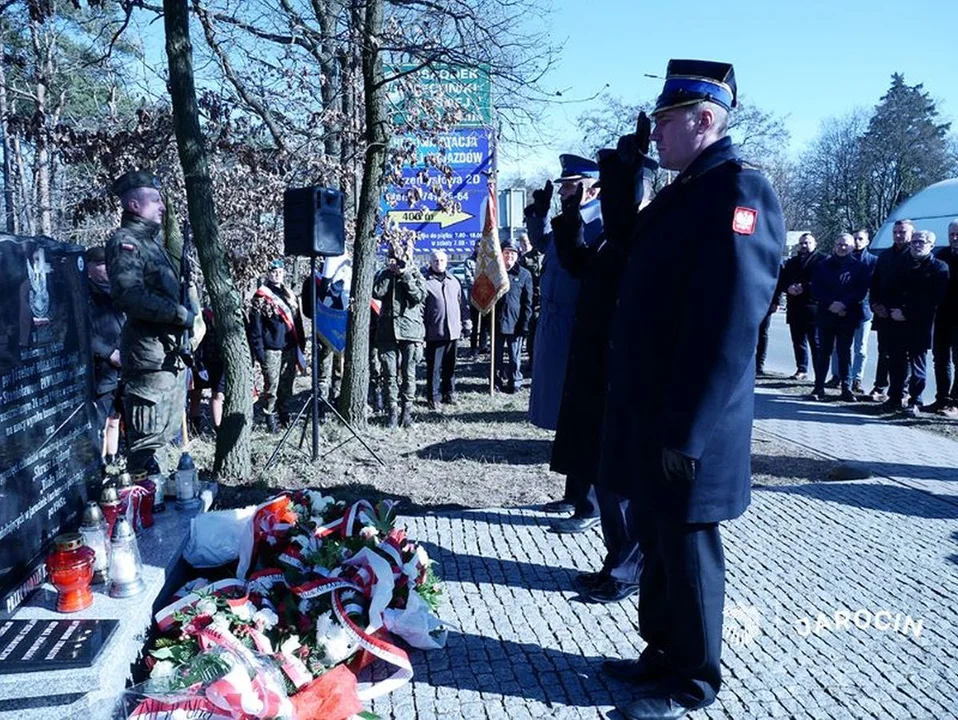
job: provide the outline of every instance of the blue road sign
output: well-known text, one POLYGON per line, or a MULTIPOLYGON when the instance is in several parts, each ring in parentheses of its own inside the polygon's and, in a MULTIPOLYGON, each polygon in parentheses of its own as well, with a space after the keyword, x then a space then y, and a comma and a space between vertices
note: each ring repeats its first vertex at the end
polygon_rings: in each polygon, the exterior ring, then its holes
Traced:
POLYGON ((384 218, 419 233, 419 239, 416 245, 417 252, 427 252, 438 249, 453 253, 471 252, 482 232, 484 204, 488 195, 489 176, 494 171, 492 131, 487 128, 460 128, 440 135, 435 142, 419 146, 419 164, 403 169, 405 187, 387 186, 382 209, 384 218), (458 211, 439 210, 436 195, 429 187, 437 179, 459 204, 458 211), (428 167, 420 161, 427 154, 438 152, 440 148, 446 148, 446 161, 453 171, 452 177, 447 177, 434 167, 428 167), (408 194, 412 188, 417 188, 423 199, 411 205, 408 194))

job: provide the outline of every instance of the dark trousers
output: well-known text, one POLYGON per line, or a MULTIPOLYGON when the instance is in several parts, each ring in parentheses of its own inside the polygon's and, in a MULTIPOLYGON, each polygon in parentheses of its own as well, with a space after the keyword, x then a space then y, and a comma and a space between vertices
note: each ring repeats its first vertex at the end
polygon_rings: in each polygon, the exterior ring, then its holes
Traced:
POLYGON ((878 355, 874 388, 880 391, 884 391, 889 386, 889 367, 890 345, 888 330, 882 327, 877 330, 877 343, 878 355))
POLYGON ((809 356, 812 360, 812 367, 814 371, 814 360, 817 356, 819 351, 819 341, 817 329, 814 324, 796 322, 789 325, 789 329, 795 358, 797 372, 807 373, 809 369, 809 356))
POLYGON ((633 524, 635 519, 629 510, 630 501, 603 487, 595 487, 595 494, 599 508, 602 533, 606 551, 602 570, 621 583, 638 584, 643 563, 638 538, 638 529, 633 524))
POLYGON ((922 394, 926 385, 927 372, 926 368, 927 360, 927 348, 911 343, 907 328, 893 328, 888 331, 890 343, 889 358, 889 366, 890 384, 888 396, 890 400, 899 401, 903 400, 906 378, 908 379, 909 405, 920 405, 922 401, 922 394))
POLYGON ((483 347, 488 346, 489 340, 489 323, 491 319, 491 313, 486 315, 481 315, 478 309, 474 306, 470 306, 470 312, 472 327, 470 338, 470 350, 476 351, 483 347))
POLYGON ((496 334, 496 363, 499 368, 499 375, 503 382, 508 388, 517 390, 521 387, 523 378, 520 368, 520 356, 523 336, 514 334, 496 334))
POLYGON ((665 689, 683 704, 697 709, 713 702, 721 686, 720 658, 721 654, 725 575, 724 555, 718 524, 685 524, 639 507, 637 503, 630 503, 629 512, 638 534, 643 566, 640 575, 639 606, 639 627, 641 636, 649 644, 642 653, 643 658, 662 668, 666 672, 665 689))
POLYGON ((934 369, 937 389, 936 394, 936 401, 958 400, 958 379, 953 371, 953 367, 958 366, 958 325, 936 321, 934 329, 933 344, 933 353, 934 369))
POLYGON ((576 474, 566 475, 565 489, 563 495, 564 500, 574 505, 573 517, 582 518, 595 517, 599 515, 599 507, 594 486, 585 478, 576 474))
POLYGON ((456 367, 457 341, 426 341, 426 383, 427 399, 438 402, 442 396, 451 395, 454 391, 454 375, 456 367))
POLYGON ((842 390, 850 390, 850 384, 851 348, 856 327, 823 323, 818 326, 818 333, 820 342, 818 355, 815 356, 815 392, 824 392, 824 387, 829 369, 833 347, 837 346, 840 379, 842 390))
POLYGON ((768 313, 761 322, 759 327, 756 351, 756 371, 760 373, 764 371, 764 365, 766 360, 767 354, 769 331, 772 313, 768 313))

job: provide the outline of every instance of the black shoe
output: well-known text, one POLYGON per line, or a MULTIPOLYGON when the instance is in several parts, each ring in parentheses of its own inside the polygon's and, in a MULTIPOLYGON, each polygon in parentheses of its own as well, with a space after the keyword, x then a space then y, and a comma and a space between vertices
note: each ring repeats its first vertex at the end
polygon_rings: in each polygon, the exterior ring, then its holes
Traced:
POLYGON ((841 391, 840 400, 846 402, 857 402, 857 398, 852 391, 846 388, 841 391))
POLYGON ((691 708, 680 703, 670 696, 662 695, 639 698, 623 705, 616 706, 617 710, 630 720, 672 720, 684 717, 690 712, 691 708))
POLYGON ((583 593, 584 597, 594 602, 602 604, 607 604, 619 602, 630 597, 638 592, 639 588, 638 584, 629 584, 618 581, 610 577, 607 581, 583 593))
POLYGON ((859 395, 863 395, 864 393, 863 387, 860 381, 855 381, 852 386, 851 390, 854 394, 859 395))
POLYGON ((899 412, 903 410, 905 406, 902 400, 888 399, 879 406, 882 411, 887 412, 899 412))
POLYGON ((554 514, 570 514, 574 512, 575 508, 574 504, 561 498, 560 500, 552 501, 545 504, 541 507, 541 511, 544 512, 554 514))
POLYGON ((607 573, 600 571, 598 572, 585 572, 577 574, 572 581, 573 587, 579 591, 584 593, 600 586, 612 579, 607 573))
POLYGON ((447 393, 442 396, 442 403, 454 406, 458 405, 458 401, 456 397, 453 393, 447 393))
POLYGON ((838 389, 841 385, 841 379, 837 377, 833 377, 827 381, 824 385, 825 388, 830 389, 838 389))
POLYGON ((277 433, 279 429, 276 417, 274 414, 267 414, 265 417, 266 426, 269 433, 273 434, 277 433))
POLYGON ((369 392, 368 402, 374 413, 379 413, 384 410, 383 403, 382 392, 377 389, 371 388, 369 392))
POLYGON ((560 534, 572 534, 584 532, 598 526, 600 522, 600 517, 573 517, 556 521, 551 527, 552 532, 560 534))
POLYGON ((443 412, 439 401, 435 400, 429 400, 427 403, 427 407, 431 410, 437 412, 443 412))
POLYGON ((809 393, 805 398, 810 400, 821 401, 823 402, 827 400, 827 397, 824 390, 813 390, 813 392, 809 393))
POLYGON ((411 406, 407 404, 402 407, 399 421, 403 428, 407 428, 413 425, 414 422, 412 413, 411 406))

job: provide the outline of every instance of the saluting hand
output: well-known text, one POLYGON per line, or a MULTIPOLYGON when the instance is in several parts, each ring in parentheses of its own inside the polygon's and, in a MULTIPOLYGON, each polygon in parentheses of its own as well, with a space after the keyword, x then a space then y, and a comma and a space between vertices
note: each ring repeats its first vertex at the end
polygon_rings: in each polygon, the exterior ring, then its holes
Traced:
POLYGON ((890 316, 892 320, 899 322, 905 322, 906 318, 901 309, 895 308, 891 310, 890 316))
POLYGON ((533 191, 533 201, 525 210, 526 214, 532 214, 540 218, 546 217, 550 209, 554 192, 554 188, 551 181, 547 181, 542 189, 533 191))
POLYGON ((803 288, 801 284, 796 283, 789 286, 787 291, 790 295, 795 296, 799 295, 803 293, 803 288))

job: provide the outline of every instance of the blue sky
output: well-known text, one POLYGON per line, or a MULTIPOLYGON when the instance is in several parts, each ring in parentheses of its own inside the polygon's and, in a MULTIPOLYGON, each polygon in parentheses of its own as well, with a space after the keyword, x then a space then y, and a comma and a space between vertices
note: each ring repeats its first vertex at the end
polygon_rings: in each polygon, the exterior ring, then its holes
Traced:
MULTIPOLYGON (((908 84, 922 83, 939 104, 943 116, 958 123, 958 3, 954 0, 783 0, 722 0, 648 3, 640 0, 555 0, 555 14, 547 21, 555 38, 566 39, 564 52, 546 82, 548 87, 562 90, 567 98, 587 98, 609 84, 608 92, 633 100, 654 98, 662 81, 644 77, 645 72, 663 77, 669 58, 682 57, 720 60, 734 63, 739 91, 752 103, 783 116, 792 137, 791 152, 795 155, 815 136, 822 120, 875 104, 888 87, 892 72, 903 72, 908 84)), ((556 156, 576 140, 576 117, 589 106, 585 102, 550 107, 543 122, 548 134, 539 150, 517 149, 506 142, 500 149, 500 169, 507 173, 519 169, 531 174, 541 167, 556 167, 556 156)), ((539 144, 533 132, 523 139, 539 144)))

